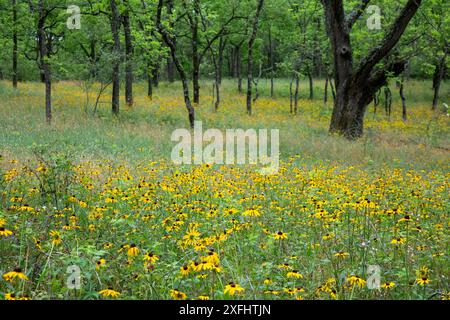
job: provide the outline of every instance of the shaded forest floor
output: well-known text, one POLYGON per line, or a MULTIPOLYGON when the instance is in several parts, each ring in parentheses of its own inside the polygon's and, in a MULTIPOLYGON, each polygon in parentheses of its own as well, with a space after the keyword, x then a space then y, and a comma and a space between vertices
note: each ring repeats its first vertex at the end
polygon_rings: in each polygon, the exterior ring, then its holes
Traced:
MULTIPOLYGON (((60 82, 54 88, 54 120, 51 126, 45 125, 43 85, 35 83, 22 84, 15 93, 5 81, 0 84, 0 254, 0 299, 95 299, 100 298, 147 299, 449 299, 448 225, 449 199, 449 116, 430 110, 431 92, 429 82, 407 82, 405 89, 408 105, 408 121, 402 122, 399 100, 394 94, 393 112, 389 120, 381 106, 375 116, 371 105, 366 118, 366 136, 354 143, 327 134, 332 109, 321 101, 323 82, 317 82, 317 100, 306 100, 307 86, 302 82, 298 116, 289 115, 288 81, 276 81, 276 98, 267 98, 267 83, 260 83, 261 98, 255 103, 253 117, 245 116, 245 96, 235 93, 235 83, 226 79, 223 86, 223 102, 217 114, 213 110, 211 83, 203 83, 202 103, 195 109, 205 128, 280 128, 281 169, 277 175, 264 176, 245 166, 208 166, 176 167, 170 161, 172 130, 188 125, 179 86, 162 83, 151 100, 145 97, 145 84, 135 85, 135 106, 130 109, 122 108, 119 118, 111 117, 109 96, 102 97, 97 114, 92 116, 92 104, 86 104, 86 95, 76 82, 60 82), (80 289, 72 290, 68 284, 70 270, 79 270, 81 278, 80 289), (372 291, 374 270, 379 270, 380 288, 372 291)), ((443 101, 449 101, 449 86, 443 87, 443 101)))

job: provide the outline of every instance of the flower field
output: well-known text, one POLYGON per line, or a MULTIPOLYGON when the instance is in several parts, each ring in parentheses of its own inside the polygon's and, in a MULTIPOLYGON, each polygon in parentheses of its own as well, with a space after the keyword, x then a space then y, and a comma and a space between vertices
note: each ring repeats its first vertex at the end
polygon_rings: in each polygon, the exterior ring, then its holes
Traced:
POLYGON ((88 162, 74 166, 58 158, 31 168, 11 160, 10 169, 3 173, 2 199, 8 206, 1 214, 0 252, 2 257, 0 291, 9 299, 31 298, 35 299, 108 298, 135 299, 359 299, 448 298, 448 208, 448 174, 385 168, 375 175, 356 167, 322 166, 303 167, 298 165, 299 158, 293 157, 283 164, 278 175, 262 176, 251 168, 222 166, 216 167, 175 168, 164 162, 149 162, 133 167, 102 162, 88 162), (77 265, 82 273, 80 290, 70 290, 66 285, 68 276, 67 267, 77 265), (381 280, 380 289, 368 289, 369 265, 380 266, 381 280))
MULTIPOLYGON (((207 128, 276 128, 280 130, 280 169, 277 175, 262 176, 254 166, 176 166, 170 160, 172 130, 187 126, 179 85, 162 84, 152 101, 145 98, 145 85, 136 85, 135 107, 121 111, 119 118, 111 118, 108 105, 100 105, 96 116, 79 109, 85 95, 74 82, 62 82, 55 85, 54 125, 48 127, 41 116, 43 93, 38 83, 23 83, 27 95, 3 91, 0 109, 0 299, 306 299, 449 299, 449 184, 448 139, 449 117, 431 111, 425 101, 432 99, 426 89, 430 84, 412 81, 404 88, 408 99, 408 121, 402 121, 400 101, 394 97, 393 113, 389 118, 382 110, 366 116, 366 136, 352 143, 327 133, 331 107, 319 101, 301 100, 298 116, 289 115, 289 99, 283 96, 272 99, 261 97, 255 105, 255 114, 251 117, 244 116, 245 97, 236 93, 228 80, 223 83, 226 95, 218 112, 213 112, 210 95, 195 110, 207 128)), ((261 93, 268 89, 261 84, 261 93)), ((302 92, 308 87, 302 82, 302 92)))

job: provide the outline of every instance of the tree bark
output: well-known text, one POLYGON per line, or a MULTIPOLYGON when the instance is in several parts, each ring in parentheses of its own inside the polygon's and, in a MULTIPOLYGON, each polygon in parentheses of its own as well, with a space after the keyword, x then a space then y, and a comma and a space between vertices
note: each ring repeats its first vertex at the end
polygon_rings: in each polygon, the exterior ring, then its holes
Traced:
POLYGON ((269 26, 269 54, 270 74, 270 95, 272 99, 274 96, 274 77, 275 67, 274 48, 273 41, 271 32, 271 28, 269 26))
POLYGON ((199 82, 200 74, 200 63, 201 59, 199 55, 199 17, 200 13, 198 0, 194 0, 193 3, 194 9, 192 13, 187 7, 187 14, 189 21, 191 32, 192 40, 191 38, 192 58, 192 70, 193 92, 193 102, 197 104, 200 102, 200 86, 199 82))
POLYGON ((297 73, 295 76, 295 81, 296 85, 295 87, 294 104, 294 114, 296 115, 298 113, 298 109, 299 93, 299 80, 300 82, 299 76, 297 73))
POLYGON ((385 100, 385 111, 386 115, 390 118, 392 109, 392 94, 390 89, 388 85, 387 84, 384 88, 385 100))
POLYGON ((183 94, 186 108, 188 112, 189 122, 192 129, 194 128, 195 116, 195 112, 189 97, 189 86, 186 73, 177 55, 176 48, 174 40, 170 34, 161 23, 162 8, 163 4, 163 0, 158 0, 156 24, 159 32, 160 33, 165 44, 169 47, 171 56, 174 63, 177 69, 181 79, 183 88, 183 94))
POLYGON ((238 80, 238 92, 241 93, 243 92, 242 84, 242 80, 241 63, 240 46, 237 46, 236 49, 236 72, 238 80))
POLYGON ((154 79, 153 73, 151 69, 151 63, 149 60, 147 63, 147 95, 151 100, 153 96, 153 77, 154 79))
POLYGON ((402 117, 403 121, 407 121, 407 112, 406 99, 404 93, 404 74, 399 81, 399 94, 401 98, 402 102, 402 117))
POLYGON ((361 62, 356 71, 353 67, 353 54, 350 39, 350 31, 353 25, 365 9, 369 2, 368 0, 363 0, 347 17, 344 11, 343 0, 321 0, 324 7, 327 31, 332 45, 334 61, 334 72, 336 88, 336 97, 330 127, 330 132, 340 134, 349 139, 357 139, 363 135, 363 122, 367 106, 373 99, 375 92, 386 84, 388 74, 393 73, 396 77, 404 70, 406 61, 400 60, 389 63, 382 69, 374 70, 376 65, 387 56, 400 39, 410 21, 417 11, 423 0, 408 0, 381 43, 373 48, 361 62))
POLYGON ((52 86, 51 77, 51 71, 49 63, 49 56, 48 47, 46 42, 45 21, 47 16, 47 12, 44 6, 44 0, 39 0, 38 5, 39 18, 38 19, 38 36, 39 58, 39 64, 40 70, 44 80, 45 86, 45 106, 46 122, 51 125, 52 116, 51 93, 52 86))
POLYGON ((222 38, 224 37, 221 37, 219 41, 219 45, 218 62, 218 78, 220 86, 222 82, 222 81, 223 59, 224 61, 224 52, 227 41, 222 38))
POLYGON ((125 75, 125 98, 127 106, 132 106, 134 102, 133 99, 133 48, 131 30, 129 12, 129 5, 128 0, 124 0, 125 10, 122 16, 122 21, 124 29, 125 41, 125 75))
POLYGON ((173 83, 175 80, 175 69, 173 61, 171 57, 168 57, 167 60, 167 78, 169 83, 173 83))
POLYGON ((292 77, 290 83, 289 89, 290 95, 290 114, 293 114, 293 87, 294 77, 292 77))
POLYGON ((313 82, 313 78, 311 73, 308 73, 309 83, 309 90, 310 94, 309 95, 309 99, 312 100, 314 99, 314 91, 313 82))
POLYGON ((152 72, 153 82, 155 88, 157 88, 159 85, 159 64, 157 64, 154 68, 152 72))
POLYGON ((247 114, 250 115, 252 114, 252 95, 253 73, 253 50, 258 30, 259 24, 259 20, 262 9, 263 8, 264 0, 258 0, 256 12, 254 17, 252 29, 252 33, 248 43, 248 54, 247 77, 247 114))
POLYGON ((432 110, 436 110, 438 105, 439 95, 442 80, 444 76, 445 71, 446 59, 448 52, 448 48, 446 48, 444 55, 444 56, 439 59, 435 66, 435 71, 433 77, 433 85, 434 93, 433 97, 432 110))
POLYGON ((333 84, 333 79, 330 75, 328 78, 329 79, 329 83, 333 99, 333 103, 336 99, 336 93, 335 88, 333 84))
POLYGON ((17 88, 18 78, 18 72, 17 68, 18 60, 18 46, 17 25, 17 2, 16 0, 12 0, 13 18, 13 43, 12 64, 12 78, 13 88, 17 88))
POLYGON ((120 17, 117 5, 115 0, 110 0, 111 19, 110 20, 111 26, 111 30, 114 44, 113 45, 113 58, 112 81, 113 86, 112 91, 112 112, 114 115, 118 115, 120 106, 120 100, 119 102, 120 94, 120 78, 119 80, 120 72, 120 37, 119 33, 120 29, 120 17))

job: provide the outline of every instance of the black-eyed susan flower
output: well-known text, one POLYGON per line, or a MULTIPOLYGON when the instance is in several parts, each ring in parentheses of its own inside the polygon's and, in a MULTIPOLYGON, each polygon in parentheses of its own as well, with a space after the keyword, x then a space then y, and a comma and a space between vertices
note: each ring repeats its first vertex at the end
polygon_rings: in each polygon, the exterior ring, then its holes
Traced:
POLYGON ((40 240, 36 238, 33 239, 33 240, 35 244, 35 246, 39 249, 37 250, 42 250, 42 244, 40 240))
POLYGON ((263 294, 267 294, 278 295, 281 293, 279 291, 275 290, 267 290, 263 292, 265 293, 263 294))
POLYGON ((366 282, 365 280, 355 275, 351 275, 350 277, 347 277, 347 282, 351 285, 349 286, 353 286, 355 285, 361 288, 365 286, 366 282))
POLYGON ((240 286, 239 284, 235 284, 234 282, 230 282, 229 284, 225 286, 224 293, 224 294, 235 295, 237 292, 238 294, 240 293, 245 290, 245 289, 240 286))
POLYGON ((180 273, 184 276, 188 275, 189 274, 191 270, 189 266, 190 265, 185 265, 180 268, 180 273))
POLYGON ((421 276, 423 277, 419 277, 416 279, 416 283, 421 286, 423 286, 428 284, 432 281, 426 276, 421 276))
POLYGON ((412 220, 411 216, 409 215, 405 215, 404 217, 398 220, 398 222, 411 222, 412 220))
POLYGON ((200 295, 199 297, 198 295, 198 300, 205 300, 203 301, 207 300, 210 300, 209 296, 205 295, 200 295))
POLYGON ((6 237, 12 235, 13 233, 13 232, 3 227, 0 227, 0 236, 6 237))
POLYGON ((14 279, 19 278, 19 279, 27 281, 28 279, 28 277, 24 274, 20 268, 17 268, 12 271, 3 274, 3 277, 5 281, 12 282, 14 279))
POLYGON ((191 270, 193 270, 195 272, 201 271, 202 270, 202 266, 201 263, 200 263, 196 261, 192 262, 191 262, 190 266, 191 270))
POLYGON ((341 258, 345 258, 349 256, 349 253, 341 251, 339 252, 337 252, 333 255, 336 257, 341 258))
POLYGON ((171 295, 173 299, 178 300, 183 300, 187 299, 187 295, 186 294, 182 292, 177 289, 174 289, 170 291, 170 295, 171 295))
POLYGON ((289 288, 284 288, 283 291, 289 295, 295 295, 296 291, 295 289, 289 288))
POLYGON ((120 294, 120 292, 116 291, 110 287, 109 288, 102 290, 98 293, 100 294, 104 297, 110 297, 115 298, 119 296, 120 294))
POLYGON ((145 254, 143 258, 144 260, 144 261, 148 262, 152 264, 156 263, 159 259, 159 257, 151 252, 149 252, 145 254))
POLYGON ((396 245, 401 245, 405 243, 406 242, 406 238, 402 237, 398 237, 400 238, 394 238, 391 240, 391 244, 396 245))
POLYGON ((328 233, 323 236, 322 237, 323 240, 326 241, 334 238, 335 236, 335 234, 333 233, 328 233))
POLYGON ((126 244, 122 244, 118 250, 119 253, 127 251, 130 247, 130 245, 126 244))
POLYGON ((103 258, 102 258, 96 261, 96 269, 98 270, 103 266, 106 264, 106 260, 103 258))
POLYGON ((287 233, 281 232, 283 231, 279 231, 274 234, 274 238, 278 240, 278 239, 282 240, 280 239, 286 239, 287 237, 287 233))
POLYGON ((202 260, 212 264, 218 264, 220 261, 217 253, 211 250, 210 250, 207 255, 208 256, 203 257, 202 260))
POLYGON ((57 245, 61 244, 62 240, 61 235, 59 231, 50 231, 50 233, 49 233, 52 238, 52 243, 53 245, 57 245))
POLYGON ((131 244, 128 249, 127 251, 127 255, 130 257, 133 257, 138 255, 140 251, 138 247, 137 248, 136 244, 131 244))
POLYGON ((14 293, 5 293, 4 295, 4 299, 7 300, 17 300, 17 299, 14 293))
POLYGON ((288 271, 287 276, 289 278, 303 278, 303 275, 297 270, 293 270, 289 272, 288 271))
POLYGON ((393 282, 384 282, 381 286, 381 288, 386 289, 390 289, 394 287, 395 285, 395 283, 393 282))
POLYGON ((243 212, 243 216, 256 217, 258 217, 262 214, 256 209, 249 209, 243 212))
POLYGON ((7 300, 31 300, 31 298, 27 295, 20 296, 16 296, 14 293, 5 293, 4 297, 6 301, 7 300))
POLYGON ((305 289, 302 287, 297 287, 294 289, 296 293, 300 293, 305 292, 305 289))
POLYGON ((103 248, 107 250, 113 247, 113 244, 109 242, 108 242, 104 244, 103 247, 103 248))

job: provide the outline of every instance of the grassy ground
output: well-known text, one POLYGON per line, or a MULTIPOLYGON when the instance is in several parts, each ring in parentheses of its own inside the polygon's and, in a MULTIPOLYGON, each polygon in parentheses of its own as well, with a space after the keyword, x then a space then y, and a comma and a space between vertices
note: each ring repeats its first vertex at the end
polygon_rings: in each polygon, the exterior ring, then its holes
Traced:
MULTIPOLYGON (((375 115, 371 105, 366 117, 366 135, 357 142, 349 142, 326 133, 332 108, 321 101, 323 82, 316 81, 316 100, 307 100, 308 86, 302 82, 298 116, 289 115, 288 80, 276 80, 276 96, 268 99, 268 82, 260 81, 261 97, 254 106, 254 116, 245 116, 245 96, 236 93, 234 81, 226 80, 223 85, 223 102, 218 113, 213 112, 212 83, 202 82, 202 100, 196 111, 205 128, 280 128, 281 171, 275 176, 261 176, 251 167, 220 166, 176 167, 170 161, 172 130, 188 125, 179 85, 162 83, 151 101, 145 95, 145 83, 135 85, 135 105, 130 109, 122 108, 119 118, 111 117, 108 96, 103 97, 97 114, 92 116, 92 103, 96 94, 90 93, 88 102, 80 84, 73 82, 57 83, 54 89, 54 122, 49 128, 44 121, 42 84, 22 83, 18 91, 13 91, 8 83, 0 82, 0 170, 0 271, 4 276, 0 283, 0 298, 29 297, 34 299, 119 297, 125 299, 222 298, 331 299, 369 299, 448 298, 449 118, 441 112, 432 112, 430 82, 410 81, 405 86, 408 108, 408 121, 402 121, 400 102, 393 85, 394 104, 391 118, 387 117, 381 107, 375 115), (81 290, 71 290, 66 284, 68 266, 77 265, 81 272, 81 290), (375 290, 366 287, 371 275, 369 265, 380 266, 382 288, 375 290)), ((449 86, 445 84, 442 91, 442 102, 449 101, 449 86)))
MULTIPOLYGON (((393 114, 389 120, 381 106, 375 116, 371 106, 366 118, 366 137, 357 142, 351 143, 328 135, 327 130, 331 113, 331 105, 326 106, 320 101, 322 94, 322 83, 317 82, 316 95, 319 99, 312 101, 301 99, 298 115, 294 117, 289 114, 288 81, 281 80, 276 83, 276 99, 264 98, 268 90, 268 83, 260 83, 261 96, 254 107, 254 117, 245 116, 245 96, 236 94, 234 82, 226 81, 223 87, 223 102, 219 113, 213 113, 210 83, 202 83, 203 93, 201 105, 197 109, 197 119, 202 120, 204 128, 280 128, 281 157, 285 159, 298 154, 313 161, 341 161, 349 164, 372 163, 392 163, 439 168, 445 163, 448 147, 449 118, 430 111, 431 92, 429 82, 407 82, 405 91, 409 107, 409 119, 406 123, 401 120, 401 108, 393 86, 394 98, 393 114)), ((54 90, 54 125, 49 129, 44 122, 42 86, 35 83, 23 84, 17 92, 12 91, 7 83, 3 82, 0 91, 3 101, 0 110, 1 140, 3 153, 30 154, 26 150, 34 144, 48 144, 66 150, 72 149, 77 157, 122 157, 127 160, 145 158, 168 158, 173 145, 170 141, 170 134, 176 128, 187 126, 187 117, 178 85, 161 84, 152 102, 145 97, 145 84, 135 86, 136 103, 132 110, 123 109, 119 119, 111 119, 109 97, 102 97, 98 115, 94 117, 90 115, 95 94, 91 95, 90 104, 86 109, 86 95, 76 83, 58 83, 54 90)), ((444 102, 450 98, 448 86, 442 89, 444 102)), ((302 82, 301 92, 304 96, 308 91, 307 84, 302 82)))

